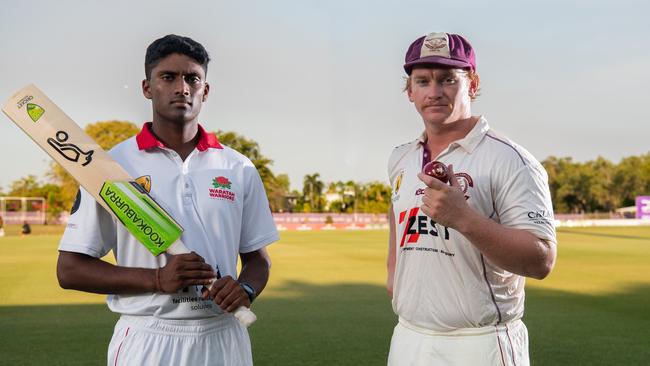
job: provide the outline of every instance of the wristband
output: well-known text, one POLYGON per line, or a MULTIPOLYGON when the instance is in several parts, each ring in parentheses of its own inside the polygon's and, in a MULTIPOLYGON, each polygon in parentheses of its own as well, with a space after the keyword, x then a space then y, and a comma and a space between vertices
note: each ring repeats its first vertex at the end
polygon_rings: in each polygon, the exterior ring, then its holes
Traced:
POLYGON ((239 284, 246 293, 251 303, 252 303, 256 296, 256 291, 250 284, 243 282, 239 284))

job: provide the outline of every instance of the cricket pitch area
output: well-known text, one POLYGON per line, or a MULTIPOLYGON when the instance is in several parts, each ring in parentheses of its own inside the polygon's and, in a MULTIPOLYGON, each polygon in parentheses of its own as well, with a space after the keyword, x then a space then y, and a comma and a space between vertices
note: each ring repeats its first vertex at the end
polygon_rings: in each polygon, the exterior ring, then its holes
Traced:
MULTIPOLYGON (((385 365, 392 330, 396 322, 384 287, 387 246, 387 230, 371 231, 337 231, 281 232, 281 241, 269 247, 273 263, 269 285, 252 307, 260 319, 250 330, 256 365, 385 365)), ((592 228, 559 228, 558 260, 553 273, 543 281, 527 280, 526 312, 524 321, 529 330, 531 364, 538 365, 645 365, 650 358, 650 226, 640 227, 592 228)), ((55 272, 58 242, 62 228, 34 226, 34 235, 19 237, 19 227, 5 227, 8 235, 0 238, 0 365, 105 365, 106 350, 117 316, 108 311, 103 296, 63 290, 57 284, 55 272)))

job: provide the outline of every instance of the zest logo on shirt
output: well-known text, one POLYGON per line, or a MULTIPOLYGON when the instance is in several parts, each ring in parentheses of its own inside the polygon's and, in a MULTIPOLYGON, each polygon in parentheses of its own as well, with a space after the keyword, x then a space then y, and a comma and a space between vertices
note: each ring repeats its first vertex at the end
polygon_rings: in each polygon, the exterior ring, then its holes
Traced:
POLYGON ((235 193, 231 191, 232 182, 228 178, 223 176, 218 176, 220 177, 215 177, 212 181, 212 186, 215 188, 209 188, 209 194, 210 198, 217 199, 233 201, 235 200, 235 193))
POLYGON ((449 232, 448 228, 443 226, 442 232, 440 232, 435 221, 434 221, 427 216, 419 213, 421 208, 417 207, 399 213, 399 225, 406 221, 400 242, 400 247, 403 247, 407 243, 416 243, 419 239, 420 235, 442 236, 445 240, 449 240, 449 232))

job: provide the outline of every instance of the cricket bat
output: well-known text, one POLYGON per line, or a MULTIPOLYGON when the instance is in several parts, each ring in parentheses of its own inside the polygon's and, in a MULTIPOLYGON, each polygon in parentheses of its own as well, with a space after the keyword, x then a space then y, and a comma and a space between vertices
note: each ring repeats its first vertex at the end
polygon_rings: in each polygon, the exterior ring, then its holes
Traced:
MULTIPOLYGON (((51 157, 72 175, 98 202, 155 256, 165 252, 173 255, 191 253, 181 240, 183 229, 121 166, 43 93, 32 84, 15 93, 3 106, 2 111, 51 157)), ((248 308, 241 306, 234 312, 234 316, 244 325, 248 327, 256 320, 255 314, 248 308)), ((216 267, 218 278, 220 273, 216 267)))

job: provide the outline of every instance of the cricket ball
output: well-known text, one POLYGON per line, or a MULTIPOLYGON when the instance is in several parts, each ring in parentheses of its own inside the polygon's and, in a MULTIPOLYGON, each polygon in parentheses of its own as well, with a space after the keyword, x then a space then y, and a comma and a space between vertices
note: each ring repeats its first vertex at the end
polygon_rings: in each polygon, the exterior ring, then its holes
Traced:
POLYGON ((437 161, 431 161, 424 166, 423 171, 426 174, 439 180, 444 183, 448 183, 448 172, 447 167, 444 163, 437 161))

